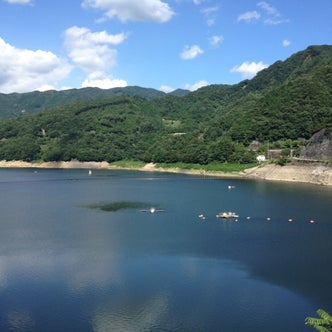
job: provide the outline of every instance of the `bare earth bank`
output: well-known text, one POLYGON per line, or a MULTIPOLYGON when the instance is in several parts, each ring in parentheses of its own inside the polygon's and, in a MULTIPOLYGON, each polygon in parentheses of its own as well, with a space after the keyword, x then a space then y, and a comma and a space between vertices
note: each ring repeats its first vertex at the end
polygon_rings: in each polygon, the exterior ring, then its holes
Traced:
MULTIPOLYGON (((165 172, 182 173, 209 176, 217 176, 231 178, 236 178, 236 177, 252 179, 260 179, 276 181, 286 181, 308 183, 331 186, 332 184, 332 167, 321 165, 310 164, 306 165, 290 165, 282 166, 271 164, 269 164, 248 169, 243 172, 239 173, 207 172, 206 171, 192 170, 166 169, 156 168, 154 163, 150 163, 136 170, 144 171, 165 172)), ((114 166, 113 166, 106 162, 81 162, 77 161, 32 163, 20 161, 0 161, 0 168, 48 168, 71 169, 126 169, 114 166)))

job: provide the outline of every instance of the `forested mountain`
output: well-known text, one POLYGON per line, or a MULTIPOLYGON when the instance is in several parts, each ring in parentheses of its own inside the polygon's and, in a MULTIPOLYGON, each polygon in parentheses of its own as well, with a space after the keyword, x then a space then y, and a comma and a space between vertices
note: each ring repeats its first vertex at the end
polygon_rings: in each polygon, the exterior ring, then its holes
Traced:
MULTIPOLYGON (((161 91, 149 88, 144 88, 136 86, 126 86, 128 87, 107 89, 92 88, 72 89, 59 91, 51 90, 43 92, 37 91, 22 93, 0 94, 0 118, 10 118, 17 117, 23 114, 35 113, 46 109, 50 109, 55 107, 80 101, 85 101, 103 99, 124 95, 134 95, 143 97, 147 99, 152 99, 161 97, 165 95, 165 93, 161 91)), ((179 93, 183 95, 189 91, 185 90, 178 92, 177 91, 171 92, 175 94, 179 93)))
MULTIPOLYGON (((34 160, 55 161, 77 159, 83 161, 115 161, 123 159, 132 159, 147 162, 180 162, 206 164, 213 162, 236 162, 245 163, 253 161, 256 153, 263 152, 267 147, 292 148, 298 153, 300 148, 317 131, 326 128, 325 135, 331 135, 332 121, 332 46, 323 46, 311 46, 283 61, 279 61, 259 73, 251 80, 246 80, 234 85, 211 85, 190 93, 180 90, 168 95, 152 89, 128 87, 127 91, 120 89, 110 98, 105 98, 100 89, 78 89, 74 93, 87 96, 88 101, 73 98, 72 90, 67 91, 24 94, 15 94, 16 105, 28 105, 27 100, 33 105, 32 95, 36 95, 35 111, 46 109, 54 103, 61 106, 31 114, 24 113, 16 118, 0 120, 0 159, 15 160, 34 160), (253 152, 250 144, 255 140, 260 140, 260 150, 253 152), (145 92, 144 96, 136 91, 145 92)), ((14 105, 7 101, 8 105, 6 109, 9 115, 14 105)))

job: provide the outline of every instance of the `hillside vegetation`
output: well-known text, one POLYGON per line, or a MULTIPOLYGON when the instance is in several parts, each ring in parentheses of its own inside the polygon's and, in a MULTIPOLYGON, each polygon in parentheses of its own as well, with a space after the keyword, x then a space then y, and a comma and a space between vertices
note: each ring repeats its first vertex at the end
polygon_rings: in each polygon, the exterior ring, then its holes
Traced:
POLYGON ((180 90, 171 95, 155 90, 136 87, 118 88, 111 97, 104 94, 110 90, 84 89, 63 91, 34 92, 26 94, 18 94, 0 95, 0 108, 2 116, 8 118, 0 120, 0 160, 21 160, 66 161, 74 159, 82 161, 106 161, 111 162, 127 159, 146 162, 173 163, 177 162, 202 164, 226 162, 249 163, 254 161, 257 153, 263 153, 268 148, 280 148, 287 152, 291 147, 296 155, 315 132, 325 129, 326 135, 330 135, 332 126, 332 46, 310 46, 305 50, 295 54, 283 62, 279 61, 259 73, 251 80, 246 80, 234 85, 211 85, 190 93, 180 90), (253 151, 251 142, 257 139, 260 143, 253 151))
MULTIPOLYGON (((165 95, 165 93, 154 89, 135 86, 127 86, 129 87, 106 89, 92 88, 72 89, 60 91, 53 90, 42 92, 36 91, 25 93, 0 94, 0 118, 13 118, 21 115, 35 113, 48 109, 63 105, 81 101, 97 100, 109 98, 116 96, 134 95, 143 97, 147 99, 152 99, 161 97, 165 95)), ((182 90, 178 89, 170 93, 170 95, 175 95, 182 96, 190 92, 187 90, 182 90)))

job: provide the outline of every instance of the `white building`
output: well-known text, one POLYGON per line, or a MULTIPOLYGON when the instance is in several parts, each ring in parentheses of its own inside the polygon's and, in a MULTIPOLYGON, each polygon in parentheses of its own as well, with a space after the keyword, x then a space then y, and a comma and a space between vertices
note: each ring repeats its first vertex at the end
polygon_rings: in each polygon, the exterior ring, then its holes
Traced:
POLYGON ((264 162, 266 159, 265 155, 258 155, 256 158, 257 161, 260 162, 264 162))

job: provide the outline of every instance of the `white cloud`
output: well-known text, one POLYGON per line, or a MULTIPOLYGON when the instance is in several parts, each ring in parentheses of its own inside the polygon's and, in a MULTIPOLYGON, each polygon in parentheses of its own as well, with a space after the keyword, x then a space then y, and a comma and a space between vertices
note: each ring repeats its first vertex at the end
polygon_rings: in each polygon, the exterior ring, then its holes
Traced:
POLYGON ((104 73, 96 73, 96 72, 89 75, 89 77, 82 83, 82 87, 97 87, 103 89, 108 89, 118 87, 123 87, 127 86, 127 82, 125 80, 119 79, 115 79, 110 77, 106 77, 104 73))
POLYGON ((111 19, 115 17, 118 17, 120 21, 124 22, 129 21, 152 21, 162 23, 169 21, 172 17, 174 13, 168 4, 160 0, 146 0, 142 1, 132 0, 83 0, 82 5, 85 8, 93 8, 98 9, 104 12, 104 17, 111 19))
POLYGON ((240 15, 239 15, 237 20, 240 21, 244 21, 248 23, 255 20, 259 20, 261 16, 257 11, 249 11, 244 13, 240 15))
POLYGON ((282 43, 283 47, 287 47, 292 43, 290 41, 285 39, 285 40, 282 41, 282 43))
POLYGON ((209 7, 205 8, 202 10, 203 14, 207 15, 208 16, 216 13, 217 11, 218 13, 219 7, 217 6, 213 6, 215 7, 209 7))
POLYGON ((213 7, 208 7, 203 9, 202 11, 204 15, 206 18, 206 22, 208 26, 210 26, 214 25, 216 21, 216 17, 219 10, 219 7, 217 6, 213 7))
POLYGON ((68 48, 89 48, 92 46, 100 44, 108 44, 117 45, 122 43, 127 37, 125 33, 121 33, 114 35, 109 34, 105 31, 95 32, 91 32, 89 28, 81 27, 74 26, 67 29, 65 33, 65 43, 68 48))
POLYGON ((234 67, 229 71, 232 72, 236 72, 241 74, 243 79, 249 79, 253 77, 260 71, 263 69, 268 67, 268 65, 263 63, 262 61, 258 62, 259 63, 254 62, 248 63, 250 62, 244 62, 240 65, 238 65, 234 67))
POLYGON ((10 4, 28 4, 32 3, 32 0, 3 0, 6 2, 10 4))
POLYGON ((268 15, 276 16, 280 16, 280 14, 278 10, 274 7, 269 4, 269 3, 262 1, 257 4, 257 6, 264 10, 268 15))
POLYGON ((212 36, 209 40, 210 44, 215 47, 219 45, 223 42, 224 38, 222 35, 216 35, 212 36))
POLYGON ((287 23, 290 21, 287 19, 280 19, 272 18, 268 18, 264 20, 264 24, 269 25, 277 25, 285 23, 287 23))
POLYGON ((274 7, 268 3, 264 1, 262 1, 257 3, 257 7, 261 8, 260 9, 260 12, 254 11, 249 11, 238 16, 238 21, 243 21, 247 23, 249 23, 255 20, 261 20, 264 24, 269 25, 278 25, 280 24, 289 22, 289 20, 283 18, 277 8, 274 7))
POLYGON ((96 32, 92 32, 87 28, 74 26, 66 30, 65 35, 65 45, 69 53, 69 56, 75 65, 76 65, 88 74, 88 78, 83 82, 83 86, 95 86, 107 88, 117 86, 124 86, 128 84, 124 81, 111 79, 108 71, 115 66, 116 66, 117 50, 109 46, 112 45, 117 45, 122 43, 127 37, 126 33, 121 33, 114 35, 109 34, 105 31, 96 32))
POLYGON ((171 92, 175 90, 175 88, 165 85, 162 85, 159 89, 159 90, 164 92, 167 93, 171 92))
POLYGON ((198 45, 194 45, 192 46, 185 46, 184 50, 183 51, 180 55, 181 59, 186 60, 194 59, 195 58, 199 55, 204 53, 204 52, 198 45))
POLYGON ((202 87, 209 85, 209 83, 207 81, 203 80, 196 82, 192 84, 186 84, 184 87, 184 89, 192 91, 194 91, 202 87))
POLYGON ((58 57, 50 51, 37 50, 19 49, 7 43, 0 37, 0 91, 4 93, 17 92, 25 92, 35 90, 42 90, 55 88, 61 80, 68 76, 72 68, 67 61, 58 57))

